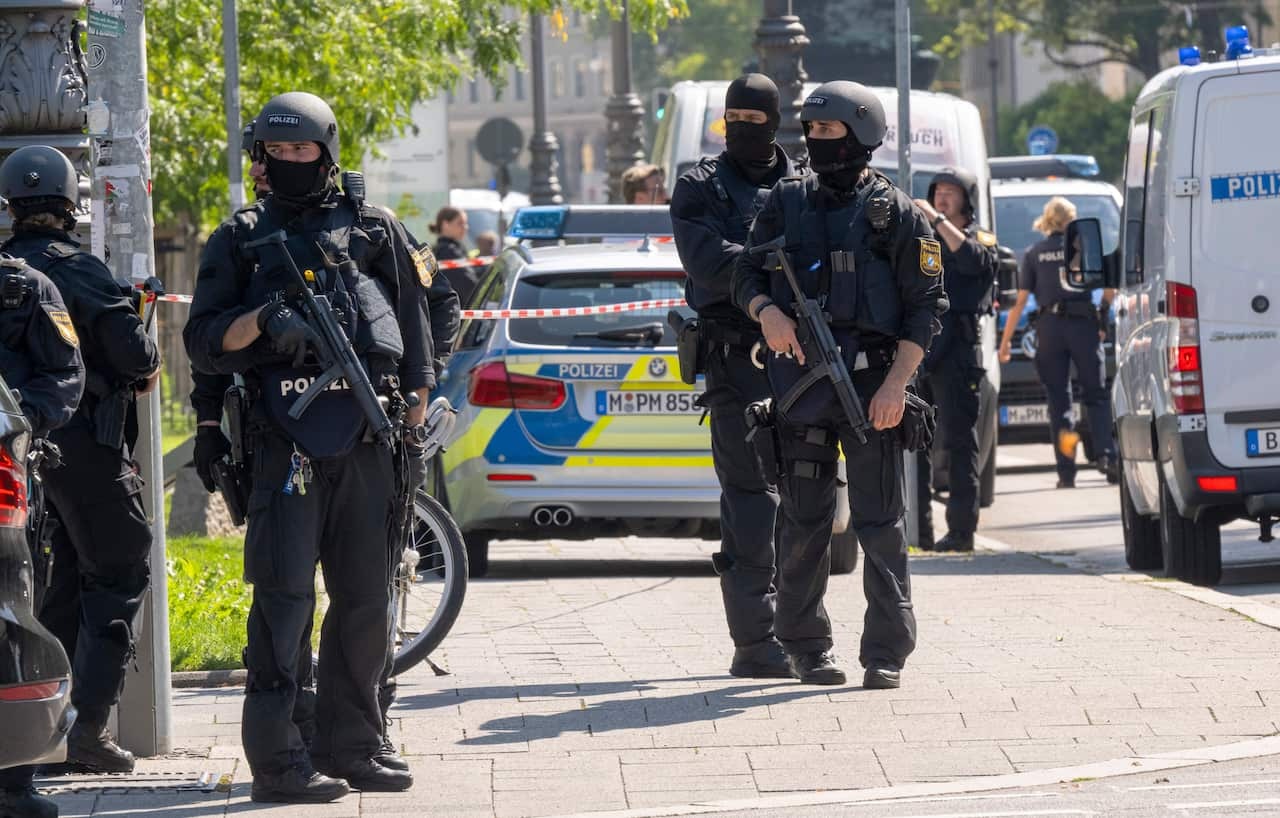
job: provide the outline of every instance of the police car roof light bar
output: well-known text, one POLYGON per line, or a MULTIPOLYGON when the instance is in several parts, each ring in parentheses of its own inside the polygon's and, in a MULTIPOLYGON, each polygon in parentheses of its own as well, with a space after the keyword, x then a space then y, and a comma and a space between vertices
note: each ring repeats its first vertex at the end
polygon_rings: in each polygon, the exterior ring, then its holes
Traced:
POLYGON ((640 239, 646 236, 669 236, 673 234, 669 209, 664 206, 636 205, 545 205, 520 208, 513 219, 509 235, 522 240, 586 240, 612 238, 631 238, 640 239))
POLYGON ((991 179, 1032 179, 1053 177, 1084 178, 1094 178, 1100 176, 1100 169, 1095 157, 1090 155, 1051 154, 1038 156, 1016 156, 992 157, 988 160, 991 179))

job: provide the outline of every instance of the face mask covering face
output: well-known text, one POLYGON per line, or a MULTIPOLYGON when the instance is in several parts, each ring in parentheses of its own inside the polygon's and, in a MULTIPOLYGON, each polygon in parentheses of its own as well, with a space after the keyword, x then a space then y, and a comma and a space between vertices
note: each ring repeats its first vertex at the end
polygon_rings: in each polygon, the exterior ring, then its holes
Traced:
POLYGON ((323 189, 321 182, 323 157, 311 162, 302 163, 280 160, 267 155, 265 159, 268 180, 273 194, 284 199, 301 199, 312 195, 323 189))

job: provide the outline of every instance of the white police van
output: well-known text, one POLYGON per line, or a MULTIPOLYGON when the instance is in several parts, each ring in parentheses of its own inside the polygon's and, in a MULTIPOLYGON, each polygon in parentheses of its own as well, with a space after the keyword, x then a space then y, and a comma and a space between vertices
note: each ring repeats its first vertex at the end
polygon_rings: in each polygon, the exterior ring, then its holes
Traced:
POLYGON ((1241 518, 1257 521, 1264 542, 1280 510, 1280 280, 1277 276, 1276 224, 1280 224, 1280 168, 1275 135, 1280 122, 1280 53, 1249 52, 1246 30, 1228 29, 1228 61, 1200 64, 1196 49, 1183 49, 1183 64, 1151 78, 1136 101, 1130 128, 1117 304, 1117 371, 1112 398, 1124 473, 1120 485, 1127 562, 1134 569, 1164 568, 1166 575, 1199 584, 1215 584, 1221 577, 1220 525, 1241 518))

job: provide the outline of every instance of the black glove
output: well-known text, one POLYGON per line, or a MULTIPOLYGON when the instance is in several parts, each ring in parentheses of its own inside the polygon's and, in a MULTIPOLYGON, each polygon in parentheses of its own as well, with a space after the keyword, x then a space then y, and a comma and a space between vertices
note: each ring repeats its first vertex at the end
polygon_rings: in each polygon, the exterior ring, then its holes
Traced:
POLYGON ((213 463, 231 454, 231 444, 219 426, 199 426, 196 433, 193 459, 197 474, 208 492, 213 493, 217 488, 212 472, 213 463))
POLYGON ((264 307, 257 316, 258 329, 273 342, 273 348, 280 353, 294 355, 293 366, 297 367, 303 364, 309 345, 318 347, 320 339, 316 332, 310 327, 302 316, 282 301, 276 301, 264 307))
POLYGON ((898 428, 899 437, 905 451, 912 452, 925 451, 931 447, 936 427, 936 417, 934 407, 923 400, 913 390, 908 390, 905 399, 906 403, 903 418, 898 428))
POLYGON ((405 441, 404 445, 408 471, 409 489, 414 492, 423 487, 427 477, 428 463, 425 447, 418 444, 405 441))

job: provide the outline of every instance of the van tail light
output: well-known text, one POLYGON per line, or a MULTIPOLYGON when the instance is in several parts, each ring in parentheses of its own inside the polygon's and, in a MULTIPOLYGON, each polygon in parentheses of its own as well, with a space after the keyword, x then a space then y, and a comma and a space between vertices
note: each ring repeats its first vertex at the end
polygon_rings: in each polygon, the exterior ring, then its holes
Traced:
POLYGON ((1195 289, 1187 285, 1169 282, 1166 291, 1166 301, 1170 323, 1170 331, 1168 343, 1168 368, 1174 408, 1177 414, 1199 414, 1205 411, 1199 337, 1198 309, 1195 289))
POLYGON ((494 361, 478 367, 470 372, 468 387, 468 400, 473 406, 529 410, 553 410, 562 406, 566 399, 566 387, 562 381, 507 372, 504 362, 494 361))
POLYGON ((1233 493, 1238 491, 1238 484, 1236 476, 1200 476, 1197 481, 1199 487, 1202 491, 1209 492, 1229 492, 1233 493))
POLYGON ((0 527, 15 528, 26 528, 28 510, 26 485, 27 481, 25 465, 15 460, 7 449, 0 445, 0 527))

